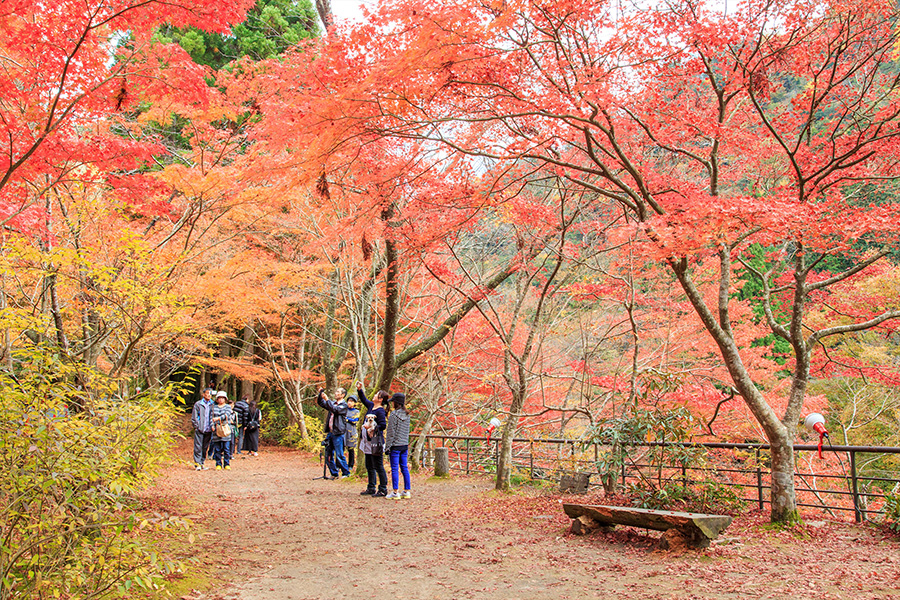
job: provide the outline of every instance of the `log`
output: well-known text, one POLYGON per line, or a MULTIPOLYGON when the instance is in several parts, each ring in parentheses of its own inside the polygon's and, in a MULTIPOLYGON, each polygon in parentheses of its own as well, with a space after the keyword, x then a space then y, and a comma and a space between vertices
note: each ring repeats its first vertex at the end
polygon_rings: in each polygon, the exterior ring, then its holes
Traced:
POLYGON ((449 448, 445 447, 439 447, 434 449, 434 473, 436 477, 447 477, 449 474, 449 448))
POLYGON ((663 531, 675 529, 682 535, 687 543, 695 547, 707 547, 712 539, 716 538, 732 521, 732 517, 724 515, 715 515, 614 506, 592 505, 564 504, 564 511, 572 519, 587 517, 601 525, 611 526, 616 524, 663 531))

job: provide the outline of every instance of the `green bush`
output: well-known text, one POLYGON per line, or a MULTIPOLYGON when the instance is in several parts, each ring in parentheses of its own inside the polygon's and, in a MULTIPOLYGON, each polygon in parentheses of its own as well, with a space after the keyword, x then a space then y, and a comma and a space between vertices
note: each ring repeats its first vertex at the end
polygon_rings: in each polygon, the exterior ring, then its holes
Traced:
POLYGON ((691 482, 686 486, 680 483, 670 482, 660 488, 639 484, 630 485, 627 491, 634 504, 642 508, 676 510, 683 510, 691 512, 716 513, 731 513, 738 512, 744 507, 744 502, 734 489, 711 480, 697 482, 691 482))
POLYGON ((705 452, 688 444, 691 432, 696 426, 696 420, 689 410, 683 407, 676 407, 663 410, 636 407, 624 415, 600 420, 589 428, 585 437, 585 445, 596 444, 600 446, 596 466, 605 490, 608 494, 615 494, 619 478, 623 468, 640 463, 643 467, 634 471, 642 478, 641 486, 650 490, 663 490, 667 483, 666 466, 692 467, 704 460, 705 452), (660 445, 645 446, 649 442, 659 442, 660 445))
POLYGON ((96 373, 91 376, 92 389, 89 393, 67 382, 76 380, 74 373, 67 373, 65 366, 33 356, 14 374, 0 371, 0 499, 3 511, 0 526, 0 600, 15 598, 98 598, 135 589, 153 589, 160 576, 180 566, 164 562, 133 533, 136 529, 179 525, 163 518, 144 520, 132 494, 151 479, 170 445, 173 413, 166 393, 127 398, 115 394, 119 388, 96 373))

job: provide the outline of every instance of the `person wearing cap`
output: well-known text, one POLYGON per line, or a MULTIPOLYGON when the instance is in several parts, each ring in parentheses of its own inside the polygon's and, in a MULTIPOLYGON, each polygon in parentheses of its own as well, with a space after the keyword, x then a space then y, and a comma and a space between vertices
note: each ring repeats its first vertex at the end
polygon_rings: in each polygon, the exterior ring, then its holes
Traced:
MULTIPOLYGON (((219 437, 214 429, 212 433, 212 437, 213 457, 216 463, 216 470, 226 469, 230 469, 231 449, 231 431, 226 437, 219 437)), ((219 391, 216 395, 216 403, 213 408, 212 417, 213 426, 220 424, 233 426, 233 414, 231 405, 226 403, 227 397, 227 393, 223 391, 219 391)))
POLYGON ((385 453, 389 455, 391 467, 391 479, 393 491, 387 495, 387 499, 407 499, 411 497, 411 485, 408 464, 408 453, 410 426, 409 416, 405 409, 405 393, 395 393, 390 399, 391 411, 389 415, 385 439, 385 453), (403 492, 399 492, 399 476, 402 472, 404 487, 403 492))
POLYGON ((343 388, 338 388, 335 393, 335 401, 330 401, 322 388, 320 388, 317 397, 317 404, 328 411, 329 415, 325 422, 324 429, 328 436, 329 442, 334 451, 326 457, 326 465, 331 474, 331 478, 336 479, 340 476, 349 478, 350 472, 344 456, 344 444, 347 425, 346 418, 348 407, 344 399, 346 392, 343 388))
POLYGON ((193 428, 193 459, 195 463, 195 469, 199 471, 204 468, 203 464, 208 453, 213 429, 212 414, 214 403, 212 399, 212 388, 207 388, 202 391, 201 398, 194 405, 192 409, 191 419, 193 428))

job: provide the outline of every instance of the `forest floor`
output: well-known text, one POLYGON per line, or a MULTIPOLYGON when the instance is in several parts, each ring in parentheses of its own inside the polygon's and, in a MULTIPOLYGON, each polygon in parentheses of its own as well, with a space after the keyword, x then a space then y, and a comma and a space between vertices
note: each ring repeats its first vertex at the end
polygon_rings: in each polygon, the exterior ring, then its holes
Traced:
POLYGON ((258 457, 235 458, 230 471, 195 471, 190 461, 190 447, 185 440, 178 449, 180 459, 172 463, 144 499, 154 510, 190 518, 199 533, 196 543, 177 546, 184 559, 190 557, 185 583, 198 585, 177 591, 175 597, 190 600, 290 600, 393 597, 420 598, 562 599, 567 598, 727 599, 815 597, 821 599, 900 599, 900 540, 876 528, 820 519, 786 530, 771 529, 761 513, 742 514, 709 549, 677 552, 656 549, 659 533, 627 528, 580 537, 567 533, 570 522, 560 507, 564 497, 551 491, 530 489, 509 494, 492 492, 492 482, 482 478, 437 479, 414 474, 412 499, 395 501, 358 495, 366 484, 354 478, 338 481, 321 480, 322 468, 315 457, 277 448, 264 448, 258 457), (205 574, 196 579, 190 570, 205 574))

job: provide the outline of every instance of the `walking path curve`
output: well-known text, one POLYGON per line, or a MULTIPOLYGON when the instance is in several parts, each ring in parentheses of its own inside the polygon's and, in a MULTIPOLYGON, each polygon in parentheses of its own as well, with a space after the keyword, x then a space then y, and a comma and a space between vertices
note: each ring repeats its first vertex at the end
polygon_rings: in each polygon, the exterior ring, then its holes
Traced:
POLYGON ((491 491, 492 481, 475 478, 436 480, 414 475, 412 499, 394 501, 358 495, 365 485, 356 480, 321 481, 322 467, 309 457, 295 452, 265 448, 261 456, 234 460, 232 470, 195 472, 187 462, 174 463, 147 497, 158 508, 193 518, 205 531, 197 559, 216 566, 212 587, 183 596, 192 600, 264 600, 488 598, 495 600, 553 600, 569 598, 726 599, 816 597, 820 599, 900 599, 900 540, 887 538, 871 528, 824 522, 785 532, 761 530, 762 516, 739 518, 725 534, 725 541, 701 552, 667 553, 654 549, 655 535, 628 528, 584 537, 569 536, 558 495, 501 495, 491 491))

